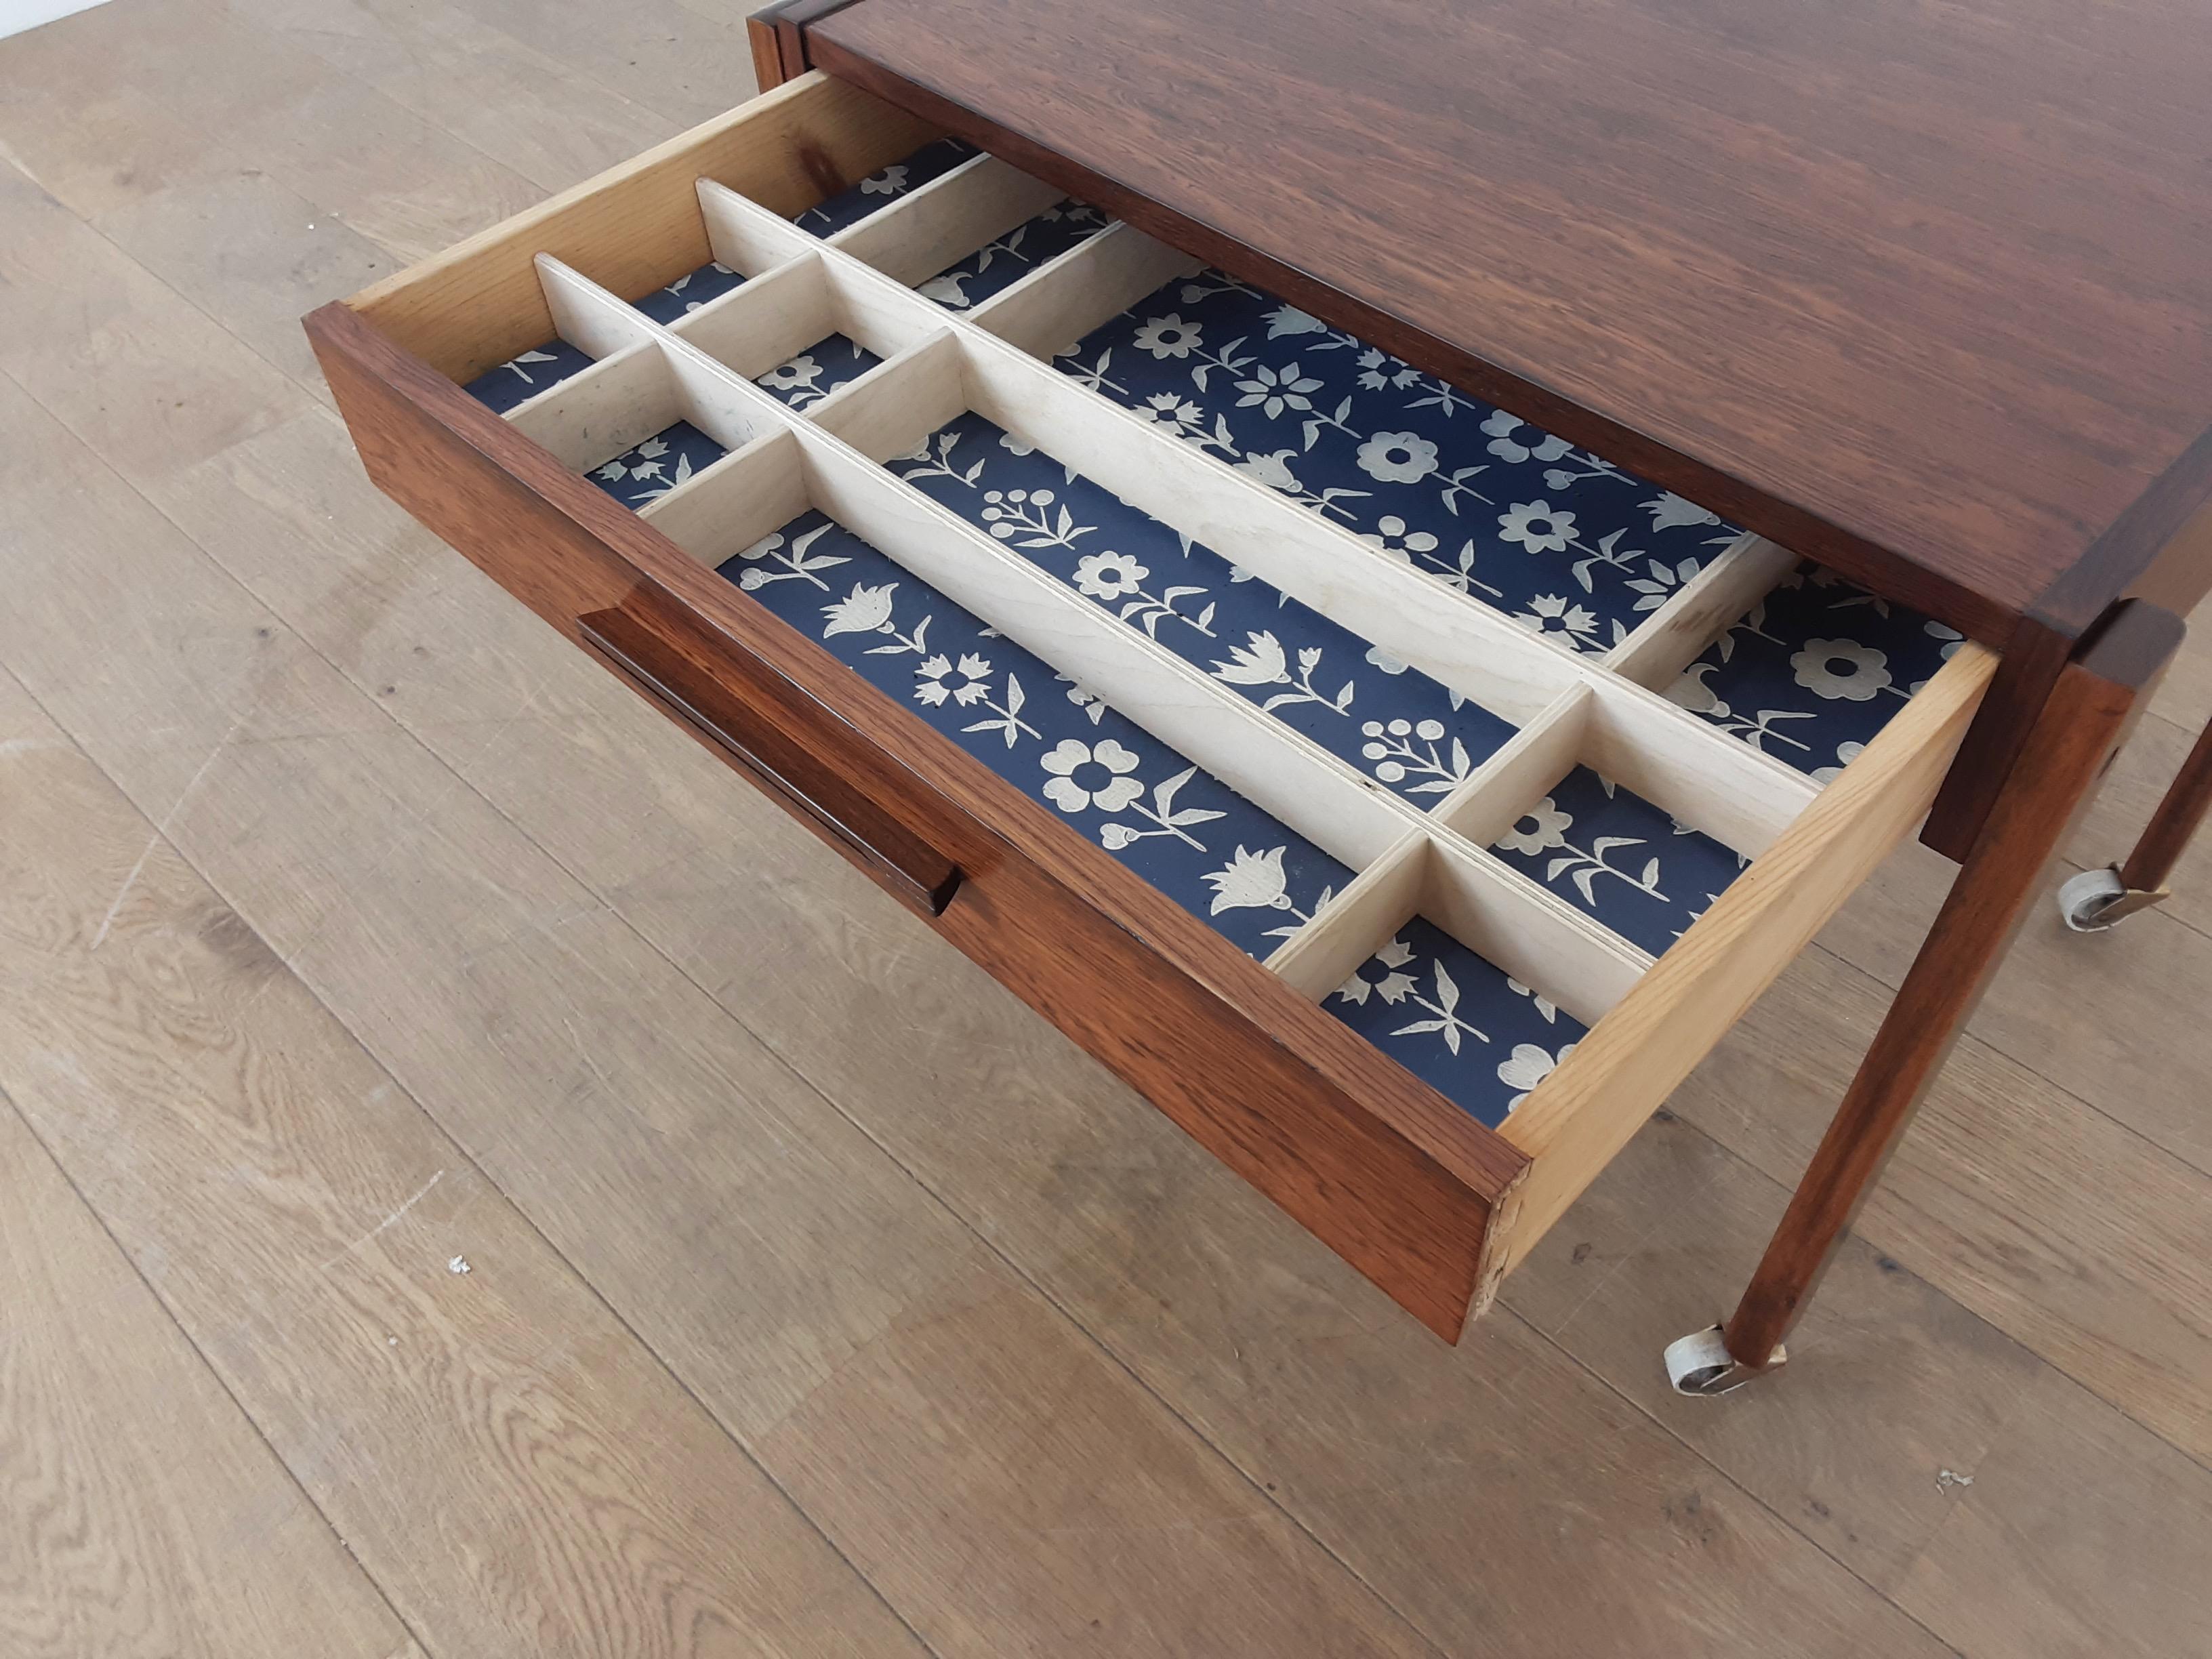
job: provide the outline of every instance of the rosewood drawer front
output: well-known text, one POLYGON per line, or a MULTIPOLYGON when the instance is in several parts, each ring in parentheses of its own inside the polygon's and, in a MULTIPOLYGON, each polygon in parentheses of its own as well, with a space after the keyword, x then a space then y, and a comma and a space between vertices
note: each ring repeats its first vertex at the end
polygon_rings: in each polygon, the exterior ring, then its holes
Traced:
POLYGON ((380 486, 1114 1070, 1447 1339, 1923 812, 1992 673, 1994 658, 1158 243, 834 80, 810 74, 307 321, 368 471, 380 486))

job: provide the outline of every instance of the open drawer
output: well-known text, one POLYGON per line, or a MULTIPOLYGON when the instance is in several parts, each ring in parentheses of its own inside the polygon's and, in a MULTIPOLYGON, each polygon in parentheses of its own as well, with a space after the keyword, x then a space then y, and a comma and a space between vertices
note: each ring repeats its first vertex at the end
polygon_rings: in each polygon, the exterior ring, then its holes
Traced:
POLYGON ((1927 808, 1995 659, 1631 477, 962 146, 857 89, 813 73, 307 321, 368 471, 381 488, 734 765, 1447 1339, 1927 808))

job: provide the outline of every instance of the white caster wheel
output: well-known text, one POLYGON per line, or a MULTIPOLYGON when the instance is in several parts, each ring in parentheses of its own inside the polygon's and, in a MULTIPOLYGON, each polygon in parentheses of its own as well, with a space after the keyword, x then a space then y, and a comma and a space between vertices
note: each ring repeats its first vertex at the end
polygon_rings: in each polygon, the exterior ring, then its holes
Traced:
POLYGON ((2108 915, 2127 895, 2127 889, 2116 871, 2108 867, 2082 872, 2063 883, 2057 897, 2062 918, 2069 928, 2080 933, 2110 929, 2120 917, 2108 915))
POLYGON ((1741 1364, 1728 1351, 1721 1326, 1716 1325, 1678 1339, 1665 1348, 1663 1358, 1672 1387, 1679 1393, 1699 1397, 1723 1395, 1786 1363, 1786 1349, 1778 1346, 1767 1367, 1759 1370, 1741 1364))

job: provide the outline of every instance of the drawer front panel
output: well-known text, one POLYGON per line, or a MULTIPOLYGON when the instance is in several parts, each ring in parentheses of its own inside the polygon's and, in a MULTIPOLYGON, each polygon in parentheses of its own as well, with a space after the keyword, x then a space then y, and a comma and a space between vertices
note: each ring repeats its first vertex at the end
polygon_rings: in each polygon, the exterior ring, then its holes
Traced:
POLYGON ((816 74, 308 320, 318 353, 374 481, 1447 1339, 1926 807, 1995 662, 1602 461, 1565 446, 816 74), (1610 584, 1607 628, 1571 585, 1610 584))

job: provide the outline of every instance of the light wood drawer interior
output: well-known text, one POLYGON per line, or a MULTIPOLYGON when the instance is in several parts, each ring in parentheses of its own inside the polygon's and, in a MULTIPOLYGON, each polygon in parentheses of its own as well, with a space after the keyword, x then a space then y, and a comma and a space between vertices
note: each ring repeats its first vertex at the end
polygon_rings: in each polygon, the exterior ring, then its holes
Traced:
POLYGON ((378 331, 471 392, 537 444, 1199 918, 1529 1160, 1492 1222, 1478 1303, 1924 811, 1993 670, 1990 655, 1439 383, 833 81, 812 74, 349 302, 378 331))

